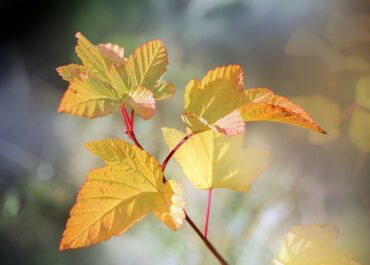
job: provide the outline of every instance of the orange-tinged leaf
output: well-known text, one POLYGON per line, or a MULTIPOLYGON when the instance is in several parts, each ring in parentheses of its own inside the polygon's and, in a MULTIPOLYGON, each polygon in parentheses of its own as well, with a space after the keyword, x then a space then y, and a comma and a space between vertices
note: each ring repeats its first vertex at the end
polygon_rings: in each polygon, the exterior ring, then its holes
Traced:
POLYGON ((139 87, 134 91, 129 93, 128 99, 126 99, 127 104, 137 113, 144 119, 148 119, 152 117, 154 114, 156 108, 155 103, 155 101, 153 97, 153 93, 149 90, 143 87, 139 87))
POLYGON ((251 121, 269 121, 280 122, 314 130, 318 132, 325 133, 325 131, 299 106, 294 104, 284 97, 276 95, 270 90, 265 88, 257 88, 253 89, 246 90, 246 97, 244 105, 237 110, 239 110, 244 121, 248 122, 251 121))
POLYGON ((307 225, 303 226, 293 226, 284 239, 283 246, 277 259, 274 260, 274 265, 361 265, 355 261, 349 253, 335 247, 335 242, 337 239, 339 233, 335 226, 325 225, 307 225))
POLYGON ((127 62, 127 58, 124 57, 124 48, 119 46, 120 45, 109 43, 104 43, 106 44, 101 44, 97 45, 97 49, 98 49, 105 59, 109 67, 112 64, 121 65, 125 65, 127 62))
POLYGON ((148 212, 152 211, 158 219, 174 230, 180 227, 184 219, 182 190, 179 183, 175 181, 169 181, 163 184, 163 173, 158 161, 154 157, 137 147, 120 140, 103 140, 89 143, 86 146, 90 151, 98 156, 106 163, 105 167, 95 169, 89 172, 86 180, 79 193, 75 204, 71 211, 60 245, 60 250, 84 247, 109 239, 111 236, 121 234, 143 218, 148 212))
MULTIPOLYGON (((269 154, 266 150, 258 148, 243 148, 243 135, 236 136, 231 138, 219 133, 211 131, 207 131, 194 135, 177 150, 174 157, 183 170, 185 174, 195 187, 202 189, 219 188, 224 188, 244 192, 248 191, 253 180, 266 168, 269 161, 269 154)), ((175 146, 184 138, 185 134, 175 129, 162 128, 163 136, 170 150, 175 146)))
POLYGON ((194 79, 187 84, 185 92, 185 111, 181 117, 189 129, 196 133, 207 130, 211 130, 219 132, 229 136, 238 135, 244 133, 244 123, 252 121, 274 121, 286 123, 311 129, 322 133, 326 133, 303 109, 281 96, 276 95, 271 91, 267 89, 252 89, 245 91, 243 89, 243 72, 241 67, 237 65, 230 65, 217 68, 208 72, 201 81, 194 79))

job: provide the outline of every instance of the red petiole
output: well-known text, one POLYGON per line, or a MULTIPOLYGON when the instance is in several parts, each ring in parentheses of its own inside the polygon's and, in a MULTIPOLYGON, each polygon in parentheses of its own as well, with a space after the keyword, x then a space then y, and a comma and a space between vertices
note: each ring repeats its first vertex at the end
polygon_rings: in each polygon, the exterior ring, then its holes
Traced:
POLYGON ((203 233, 205 237, 206 238, 207 238, 208 232, 208 228, 210 213, 211 205, 212 193, 212 189, 211 187, 208 191, 208 195, 207 204, 205 220, 204 229, 204 233, 203 233))

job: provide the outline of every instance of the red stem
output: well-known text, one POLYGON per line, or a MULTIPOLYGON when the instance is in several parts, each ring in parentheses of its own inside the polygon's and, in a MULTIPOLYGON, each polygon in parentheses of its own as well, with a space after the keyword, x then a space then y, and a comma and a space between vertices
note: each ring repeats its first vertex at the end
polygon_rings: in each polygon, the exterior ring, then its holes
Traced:
MULTIPOLYGON (((219 261, 221 265, 228 265, 227 261, 223 258, 208 239, 206 238, 188 215, 184 209, 185 219, 202 240, 207 247, 215 257, 219 261)), ((126 133, 130 139, 134 141, 135 145, 142 149, 143 149, 139 142, 137 140, 134 131, 134 110, 131 111, 131 120, 128 116, 125 106, 124 105, 121 109, 122 116, 124 120, 126 127, 126 133)), ((169 154, 164 161, 162 165, 162 172, 165 169, 168 162, 173 155, 179 148, 182 144, 186 142, 194 133, 190 133, 184 137, 169 154)), ((166 182, 166 178, 163 176, 163 182, 166 182)))
POLYGON ((130 124, 133 130, 134 126, 134 111, 135 110, 131 109, 130 120, 130 124))
POLYGON ((121 109, 121 113, 124 120, 126 126, 126 130, 125 132, 128 136, 135 144, 137 146, 141 149, 143 149, 143 148, 138 141, 134 132, 133 126, 134 118, 134 113, 132 110, 131 115, 131 120, 128 116, 125 106, 122 106, 121 109))
POLYGON ((206 239, 207 237, 208 232, 208 228, 210 213, 211 205, 212 193, 212 189, 211 187, 208 191, 208 196, 206 212, 204 228, 204 233, 203 233, 205 237, 206 239))
POLYGON ((183 144, 192 136, 193 136, 193 133, 189 133, 175 146, 167 156, 162 164, 161 169, 162 167, 162 171, 164 171, 169 161, 175 153, 182 145, 183 144))

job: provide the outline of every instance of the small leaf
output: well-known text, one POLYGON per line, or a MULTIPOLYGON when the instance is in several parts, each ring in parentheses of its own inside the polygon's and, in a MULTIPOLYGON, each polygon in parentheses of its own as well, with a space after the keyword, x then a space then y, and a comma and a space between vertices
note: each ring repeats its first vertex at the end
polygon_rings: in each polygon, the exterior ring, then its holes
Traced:
POLYGON ((120 45, 109 43, 104 43, 106 44, 101 44, 97 45, 97 48, 100 52, 105 60, 107 65, 110 66, 113 64, 120 65, 126 65, 128 59, 124 57, 124 48, 119 46, 120 45))
POLYGON ((152 117, 154 113, 156 108, 155 105, 155 101, 153 97, 153 93, 149 90, 143 87, 139 87, 134 91, 129 93, 129 95, 128 99, 126 99, 127 104, 144 119, 148 119, 152 117))
POLYGON ((278 258, 273 261, 275 265, 361 265, 354 261, 350 254, 340 249, 336 248, 334 244, 338 237, 338 231, 334 226, 324 225, 307 225, 305 226, 293 226, 285 238, 283 246, 281 250, 278 258))
POLYGON ((174 181, 163 182, 163 173, 158 161, 146 152, 121 140, 104 140, 88 143, 86 146, 90 151, 98 156, 106 163, 105 167, 93 170, 89 172, 86 180, 79 193, 75 204, 71 211, 60 245, 60 250, 84 247, 109 239, 112 235, 118 235, 126 231, 137 222, 144 218, 147 213, 151 211, 170 228, 174 230, 180 227, 185 217, 183 210, 184 204, 180 184, 174 181))
POLYGON ((353 143, 361 152, 368 153, 370 152, 370 112, 360 108, 356 108, 352 114, 348 131, 349 137, 350 139, 353 143))
MULTIPOLYGON (((269 161, 269 153, 263 149, 255 148, 247 148, 243 149, 243 135, 230 138, 219 133, 211 131, 208 131, 194 135, 177 150, 174 157, 183 170, 188 179, 199 189, 220 188, 225 188, 243 192, 248 191, 252 182, 266 167, 269 161)), ((185 135, 185 134, 175 129, 161 128, 166 142, 170 149, 177 145, 185 135)))

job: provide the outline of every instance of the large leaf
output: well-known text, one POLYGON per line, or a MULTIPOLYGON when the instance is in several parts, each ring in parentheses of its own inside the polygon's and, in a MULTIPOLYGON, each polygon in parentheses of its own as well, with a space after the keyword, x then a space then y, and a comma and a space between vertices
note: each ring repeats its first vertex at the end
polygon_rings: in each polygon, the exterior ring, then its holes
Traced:
POLYGON ((327 225, 308 225, 304 226, 293 226, 284 239, 283 246, 277 259, 274 260, 274 265, 360 265, 359 263, 355 262, 349 253, 335 247, 334 243, 338 237, 338 231, 335 227, 327 225))
MULTIPOLYGON (((266 150, 257 148, 243 148, 243 137, 242 135, 231 138, 212 131, 206 131, 193 136, 178 149, 174 156, 176 160, 183 170, 188 179, 198 188, 202 189, 217 188, 225 188, 244 192, 249 190, 251 183, 266 167, 269 161, 269 154, 266 150)), ((185 134, 175 129, 162 128, 163 135, 168 146, 171 149, 184 138, 185 134)))
POLYGON ((88 246, 110 238, 111 236, 120 234, 124 232, 141 219, 151 210, 156 217, 172 229, 180 228, 184 218, 182 191, 180 184, 172 180, 163 183, 163 173, 158 161, 146 152, 121 140, 103 140, 89 143, 85 146, 104 161, 106 166, 89 172, 87 178, 78 195, 76 202, 71 211, 60 245, 61 250, 88 246))
POLYGON ((286 123, 307 128, 324 133, 324 130, 301 108, 283 97, 276 95, 268 89, 261 88, 243 91, 243 72, 241 67, 237 65, 230 65, 217 68, 208 72, 201 81, 195 79, 190 81, 186 87, 185 96, 185 111, 182 117, 187 126, 195 133, 211 129, 230 136, 242 134, 244 130, 244 123, 252 121, 273 121, 286 123))

